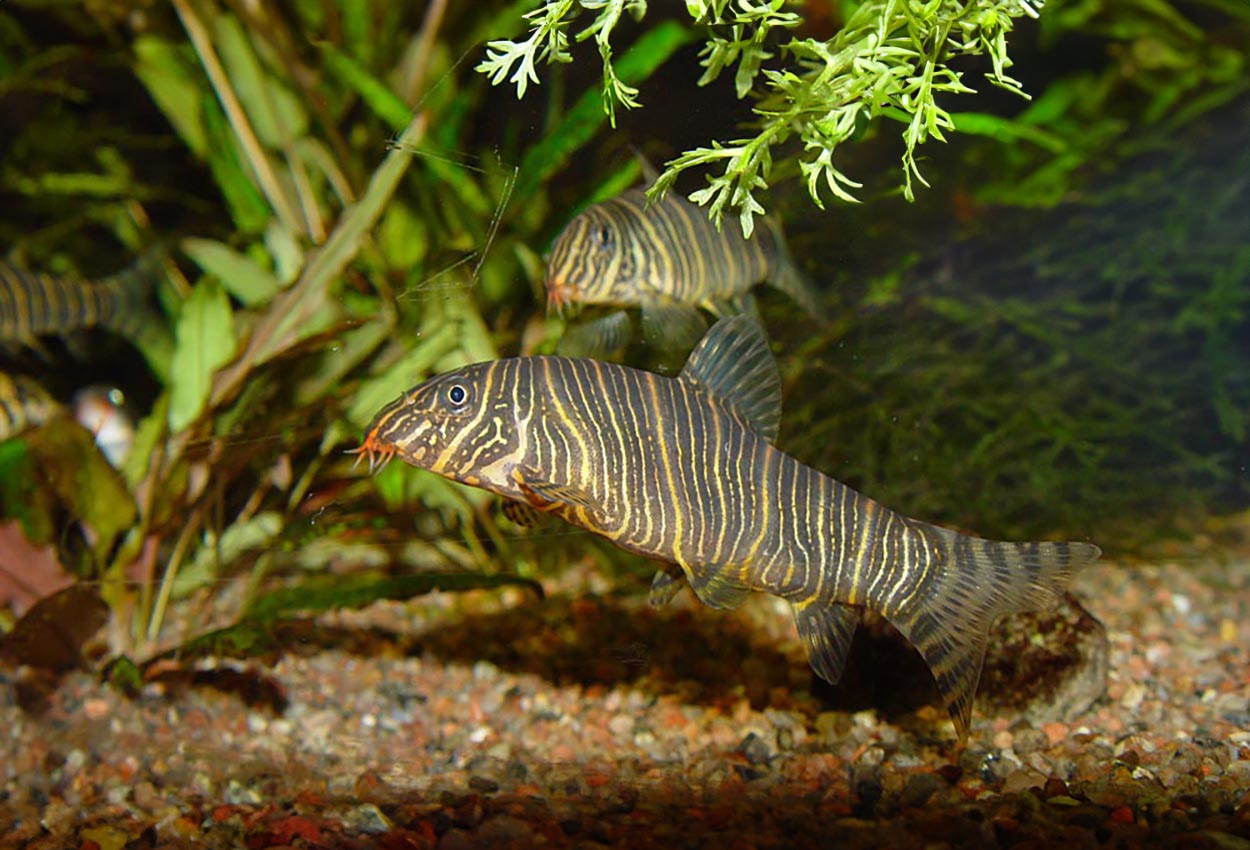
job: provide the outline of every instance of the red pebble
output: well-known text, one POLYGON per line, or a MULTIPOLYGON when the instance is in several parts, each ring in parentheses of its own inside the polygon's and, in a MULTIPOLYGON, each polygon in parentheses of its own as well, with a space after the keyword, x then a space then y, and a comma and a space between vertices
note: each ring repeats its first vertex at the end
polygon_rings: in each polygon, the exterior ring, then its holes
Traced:
POLYGON ((1112 822, 1124 824, 1133 823, 1135 819, 1132 809, 1128 806, 1119 806, 1110 812, 1110 818, 1112 822))

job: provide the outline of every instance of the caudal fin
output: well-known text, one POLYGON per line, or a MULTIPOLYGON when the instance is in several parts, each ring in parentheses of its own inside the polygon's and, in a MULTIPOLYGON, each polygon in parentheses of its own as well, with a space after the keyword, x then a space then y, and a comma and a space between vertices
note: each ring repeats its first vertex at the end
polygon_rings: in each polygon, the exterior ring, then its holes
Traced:
POLYGON ((101 282, 100 286, 111 294, 107 309, 101 317, 101 323, 110 330, 122 336, 133 339, 147 332, 152 324, 165 325, 150 302, 157 282, 164 271, 165 251, 156 247, 144 254, 131 265, 101 282))
POLYGON ((101 286, 108 289, 110 308, 101 323, 110 330, 130 340, 141 352, 155 373, 164 377, 173 352, 174 342, 168 322, 155 306, 155 286, 166 273, 167 250, 162 245, 150 249, 133 264, 102 282, 101 286))
POLYGON ((816 290, 810 280, 796 265, 791 255, 785 238, 778 224, 768 217, 764 220, 765 238, 770 244, 767 252, 771 255, 771 266, 768 282, 788 295, 806 311, 811 317, 822 323, 827 320, 816 290))
POLYGON ((901 610, 884 612, 887 618, 921 654, 934 677, 961 739, 969 733, 972 702, 982 669, 989 627, 1002 615, 1038 608, 1056 600, 1074 572, 1092 562, 1101 554, 1097 546, 1076 542, 1046 542, 1016 543, 992 541, 969 536, 914 520, 914 531, 924 536, 937 563, 927 572, 924 585, 901 610))

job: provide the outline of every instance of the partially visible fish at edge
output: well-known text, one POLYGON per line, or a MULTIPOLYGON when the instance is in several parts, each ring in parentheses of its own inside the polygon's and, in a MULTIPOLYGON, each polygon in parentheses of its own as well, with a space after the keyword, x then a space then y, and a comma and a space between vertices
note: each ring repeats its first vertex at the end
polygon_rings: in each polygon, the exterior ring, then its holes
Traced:
POLYGON ((38 337, 64 334, 92 327, 102 327, 126 337, 134 337, 143 332, 149 322, 162 323, 147 302, 158 262, 156 255, 147 255, 129 268, 98 282, 73 277, 36 273, 8 260, 0 260, 0 341, 36 347, 38 337))
POLYGON ((14 376, 0 371, 0 442, 16 437, 28 429, 44 424, 60 409, 60 405, 37 383, 24 376, 14 376))

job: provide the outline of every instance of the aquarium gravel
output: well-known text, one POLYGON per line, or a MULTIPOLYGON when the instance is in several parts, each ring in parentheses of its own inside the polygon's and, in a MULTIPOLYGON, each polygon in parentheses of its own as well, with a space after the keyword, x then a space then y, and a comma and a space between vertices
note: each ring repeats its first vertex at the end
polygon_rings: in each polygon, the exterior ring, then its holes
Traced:
POLYGON ((981 713, 989 699, 979 695, 972 736, 960 746, 943 709, 927 705, 887 718, 873 708, 837 712, 815 695, 791 619, 764 597, 729 615, 695 607, 684 593, 670 613, 647 609, 643 584, 616 587, 586 568, 547 582, 545 600, 516 589, 430 597, 321 618, 279 655, 245 662, 221 659, 151 668, 143 691, 131 699, 87 673, 74 673, 45 695, 41 711, 18 708, 34 684, 22 670, 0 669, 0 847, 358 847, 362 848, 589 847, 1123 847, 1250 848, 1250 564, 1244 555, 1135 564, 1106 560, 1076 578, 1074 591, 1107 628, 1110 654, 1107 695, 1079 716, 1040 722, 981 713))

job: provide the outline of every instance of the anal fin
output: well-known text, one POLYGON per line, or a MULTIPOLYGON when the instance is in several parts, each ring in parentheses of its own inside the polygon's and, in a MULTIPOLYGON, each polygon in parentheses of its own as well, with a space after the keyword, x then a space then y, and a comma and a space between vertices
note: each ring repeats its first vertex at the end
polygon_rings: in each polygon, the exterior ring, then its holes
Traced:
POLYGON ((699 600, 710 607, 718 609, 733 609, 739 607, 752 590, 739 580, 725 573, 733 568, 713 565, 700 570, 690 576, 690 585, 699 600))
POLYGON ((530 529, 538 527, 550 521, 550 516, 546 514, 529 504, 509 499, 504 501, 501 506, 501 512, 508 521, 517 526, 530 529))
POLYGON ((844 604, 823 605, 813 603, 794 607, 795 621, 800 635, 806 647, 809 664, 820 678, 832 685, 836 685, 843 674, 852 639, 861 617, 860 609, 844 604))
POLYGON ((948 709, 960 739, 966 738, 970 730, 973 699, 980 677, 987 645, 987 634, 980 628, 959 628, 959 622, 944 623, 940 617, 926 610, 916 610, 905 616, 894 615, 886 617, 920 653, 934 678, 941 698, 948 709))
POLYGON ((649 604, 653 607, 658 608, 666 606, 673 599, 683 586, 684 575, 676 565, 669 565, 657 571, 652 581, 649 593, 649 604))

